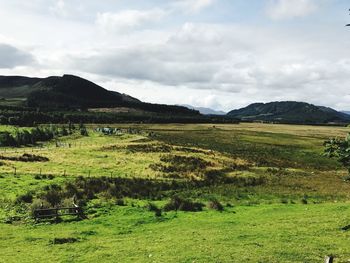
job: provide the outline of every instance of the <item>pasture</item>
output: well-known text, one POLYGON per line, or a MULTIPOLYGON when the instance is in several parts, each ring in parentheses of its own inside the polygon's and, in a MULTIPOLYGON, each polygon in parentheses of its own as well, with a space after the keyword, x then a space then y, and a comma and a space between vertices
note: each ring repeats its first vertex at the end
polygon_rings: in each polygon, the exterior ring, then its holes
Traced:
MULTIPOLYGON (((323 156, 323 142, 330 137, 344 137, 350 130, 344 127, 281 125, 243 123, 234 125, 192 124, 176 124, 146 125, 126 124, 109 126, 132 130, 119 135, 106 135, 95 131, 96 125, 88 125, 89 136, 82 136, 77 133, 38 145, 15 148, 0 148, 0 262, 95 262, 207 262, 322 262, 324 256, 332 254, 336 256, 336 262, 349 262, 348 242, 350 231, 340 229, 350 224, 349 205, 350 185, 342 179, 348 174, 336 161, 323 156), (36 203, 43 201, 57 205, 67 204, 74 196, 83 204, 88 219, 78 220, 68 217, 56 222, 47 221, 35 222, 31 217, 31 207, 36 203), (185 209, 165 209, 174 195, 203 206, 198 211, 180 211, 185 209), (213 206, 218 201, 223 209, 213 206)), ((12 131, 13 127, 0 125, 0 131, 12 131)))

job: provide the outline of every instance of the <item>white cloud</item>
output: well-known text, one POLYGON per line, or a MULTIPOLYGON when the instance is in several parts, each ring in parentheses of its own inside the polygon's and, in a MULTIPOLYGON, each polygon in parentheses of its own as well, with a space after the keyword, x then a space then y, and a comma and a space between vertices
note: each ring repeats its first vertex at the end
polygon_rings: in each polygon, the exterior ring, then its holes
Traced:
POLYGON ((119 12, 113 13, 109 12, 101 13, 97 13, 96 24, 104 30, 109 31, 126 31, 131 29, 140 27, 144 26, 149 23, 156 22, 160 21, 166 14, 168 12, 158 8, 144 11, 136 10, 124 10, 119 12))
POLYGON ((314 45, 314 36, 297 32, 274 31, 252 27, 212 25, 208 24, 193 24, 185 23, 182 28, 171 35, 167 41, 159 40, 158 43, 140 44, 86 51, 70 57, 65 64, 73 69, 125 82, 132 81, 131 95, 138 97, 144 89, 145 85, 158 87, 155 93, 145 92, 142 97, 153 102, 163 103, 192 104, 229 110, 255 101, 292 100, 303 100, 322 105, 344 105, 347 100, 350 104, 349 97, 338 97, 339 101, 332 99, 326 102, 322 98, 334 98, 333 94, 335 90, 343 94, 347 94, 346 88, 350 83, 347 77, 350 73, 350 59, 346 59, 346 42, 340 41, 332 44, 314 45), (329 53, 329 50, 339 50, 337 54, 329 53), (302 37, 303 41, 299 42, 302 37))
MULTIPOLYGON (((64 73, 76 74, 89 79, 105 87, 129 94, 143 100, 157 103, 190 104, 197 106, 208 106, 219 109, 230 110, 256 101, 297 100, 344 109, 350 105, 349 79, 350 71, 350 62, 348 51, 350 43, 347 28, 334 26, 329 22, 333 17, 317 18, 318 23, 307 23, 305 27, 293 21, 278 24, 260 23, 259 17, 246 23, 243 19, 239 24, 233 22, 223 15, 218 20, 217 25, 213 23, 214 17, 222 14, 218 12, 223 1, 216 1, 218 6, 210 14, 209 23, 204 23, 208 15, 198 12, 211 5, 214 1, 171 1, 152 9, 154 2, 148 2, 147 9, 133 10, 131 6, 124 1, 107 0, 102 3, 94 1, 65 0, 63 5, 59 6, 59 0, 50 0, 51 6, 56 3, 57 10, 61 9, 67 13, 48 13, 49 4, 45 5, 45 0, 22 1, 18 0, 8 1, 0 1, 2 3, 0 11, 0 43, 7 43, 7 47, 0 47, 0 74, 11 74, 38 76, 60 75, 64 73), (196 12, 195 16, 185 15, 181 12, 188 14, 196 12)), ((303 1, 299 0, 271 1, 269 7, 281 8, 274 13, 275 19, 290 18, 309 14, 326 0, 303 1)), ((249 10, 242 10, 242 14, 251 15, 249 10)), ((234 1, 225 1, 225 8, 234 1)))
POLYGON ((54 14, 59 16, 63 16, 63 17, 67 16, 67 14, 66 5, 64 0, 56 0, 53 6, 51 8, 50 6, 50 11, 54 14))
POLYGON ((173 5, 178 8, 180 8, 186 13, 195 13, 199 12, 203 9, 207 8, 212 5, 213 5, 216 0, 177 0, 173 5))
POLYGON ((266 11, 269 17, 276 20, 285 19, 289 19, 299 17, 303 17, 308 15, 314 12, 318 9, 317 2, 318 4, 322 1, 318 0, 319 1, 311 0, 270 0, 270 1, 267 7, 266 11))

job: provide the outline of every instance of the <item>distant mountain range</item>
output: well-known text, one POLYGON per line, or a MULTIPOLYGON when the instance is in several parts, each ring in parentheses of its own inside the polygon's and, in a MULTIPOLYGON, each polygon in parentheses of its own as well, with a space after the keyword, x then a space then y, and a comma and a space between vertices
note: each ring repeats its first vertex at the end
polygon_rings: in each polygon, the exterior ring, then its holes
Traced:
POLYGON ((341 111, 341 112, 346 114, 349 115, 350 115, 350 111, 341 111))
POLYGON ((18 99, 19 103, 23 106, 39 108, 76 109, 99 108, 126 107, 151 112, 158 112, 177 115, 199 115, 199 111, 191 110, 182 106, 156 104, 146 103, 125 94, 107 90, 100 86, 85 79, 72 75, 63 75, 62 77, 56 76, 45 78, 32 78, 20 76, 0 76, 0 97, 4 101, 11 99, 18 99))
POLYGON ((343 113, 327 107, 319 106, 303 102, 289 101, 279 101, 281 102, 259 103, 255 103, 243 108, 230 111, 227 115, 231 117, 237 118, 248 121, 262 121, 282 123, 316 124, 335 123, 346 123, 350 122, 350 115, 343 113))
POLYGON ((190 109, 199 111, 201 114, 208 115, 226 115, 226 112, 222 111, 218 111, 210 108, 202 107, 196 107, 191 105, 185 104, 183 104, 179 106, 183 106, 186 107, 190 109))
POLYGON ((339 112, 333 109, 303 102, 289 101, 285 101, 265 103, 255 103, 243 108, 231 111, 225 115, 225 112, 202 107, 194 107, 190 105, 171 105, 146 103, 128 95, 108 90, 94 83, 82 78, 72 75, 63 75, 62 77, 58 76, 54 76, 46 78, 34 78, 19 76, 0 76, 0 107, 8 107, 13 105, 17 107, 28 107, 33 112, 40 108, 41 111, 52 110, 57 111, 99 109, 97 112, 107 110, 113 113, 113 109, 123 109, 123 111, 130 109, 141 114, 149 113, 153 116, 163 115, 168 117, 177 116, 190 116, 194 120, 198 118, 206 118, 205 121, 214 120, 226 121, 231 122, 235 119, 240 119, 244 121, 261 121, 281 123, 315 124, 338 123, 350 123, 350 112, 339 112), (215 116, 204 116, 200 114, 209 115, 217 115, 215 116))

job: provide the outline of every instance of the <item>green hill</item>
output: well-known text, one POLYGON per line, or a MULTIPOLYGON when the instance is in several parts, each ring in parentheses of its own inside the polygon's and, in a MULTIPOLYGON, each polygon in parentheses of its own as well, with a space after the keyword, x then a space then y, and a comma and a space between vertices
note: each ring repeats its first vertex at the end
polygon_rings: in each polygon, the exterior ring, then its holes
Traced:
POLYGON ((327 107, 319 106, 303 102, 289 101, 280 101, 282 102, 259 103, 255 103, 240 109, 230 111, 227 115, 231 117, 239 118, 243 120, 252 121, 262 121, 284 123, 296 123, 315 124, 338 123, 346 123, 350 122, 350 116, 327 107))
POLYGON ((145 103, 137 99, 127 95, 105 89, 98 85, 85 79, 71 75, 63 75, 62 77, 54 76, 46 78, 33 78, 18 76, 0 76, 0 97, 4 103, 15 100, 22 106, 39 108, 62 109, 76 109, 99 108, 105 108, 126 107, 151 112, 158 112, 171 114, 190 115, 199 115, 199 111, 190 110, 185 107, 168 105, 145 103))

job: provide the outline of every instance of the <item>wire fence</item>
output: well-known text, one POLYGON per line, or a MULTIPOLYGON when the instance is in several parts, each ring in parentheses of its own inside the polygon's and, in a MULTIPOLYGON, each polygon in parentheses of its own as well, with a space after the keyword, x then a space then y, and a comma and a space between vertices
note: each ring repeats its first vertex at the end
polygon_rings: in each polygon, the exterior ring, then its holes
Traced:
MULTIPOLYGON (((29 171, 25 169, 21 169, 14 166, 13 168, 3 172, 0 172, 0 176, 16 177, 29 176, 33 177, 37 179, 53 179, 57 177, 81 177, 79 176, 88 177, 102 177, 117 178, 130 177, 140 177, 134 173, 130 174, 126 173, 121 174, 120 172, 112 171, 95 171, 89 170, 78 172, 73 172, 68 169, 62 169, 62 171, 56 171, 52 172, 45 169, 40 168, 36 171, 33 170, 29 171)), ((151 178, 148 176, 140 176, 142 177, 151 178)))
POLYGON ((28 153, 41 152, 50 151, 54 149, 66 148, 67 149, 75 148, 90 147, 102 147, 104 146, 100 144, 96 144, 76 143, 61 143, 57 144, 53 144, 37 147, 25 147, 21 148, 15 147, 1 147, 0 150, 0 155, 6 154, 17 153, 28 153))

